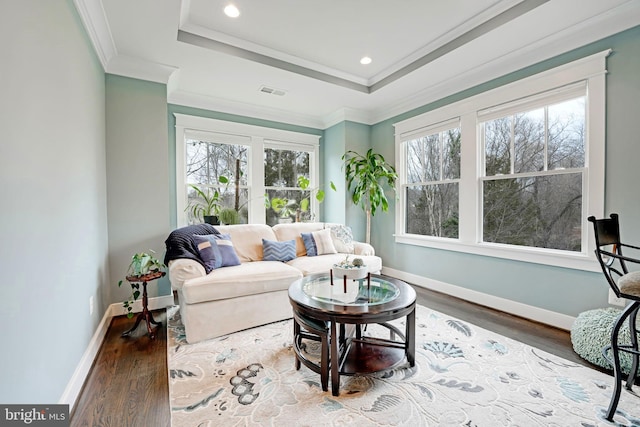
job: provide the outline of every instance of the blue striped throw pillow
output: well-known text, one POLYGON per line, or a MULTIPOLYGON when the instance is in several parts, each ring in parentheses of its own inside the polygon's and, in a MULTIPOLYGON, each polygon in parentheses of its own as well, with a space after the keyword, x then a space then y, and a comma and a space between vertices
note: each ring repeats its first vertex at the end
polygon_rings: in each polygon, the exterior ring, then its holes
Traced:
POLYGON ((295 240, 285 241, 281 242, 262 239, 263 245, 263 260, 268 261, 280 261, 285 262, 296 258, 296 249, 295 240))

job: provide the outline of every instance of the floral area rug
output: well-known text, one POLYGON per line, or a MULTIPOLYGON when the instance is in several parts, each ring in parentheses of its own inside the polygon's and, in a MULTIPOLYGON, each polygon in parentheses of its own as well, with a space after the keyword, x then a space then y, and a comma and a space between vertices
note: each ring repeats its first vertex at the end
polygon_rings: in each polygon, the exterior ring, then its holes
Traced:
MULTIPOLYGON (((544 352, 540 350, 424 307, 418 305, 416 315, 416 365, 412 368, 405 364, 391 370, 368 376, 341 376, 340 397, 321 390, 319 375, 304 366, 295 371, 292 343, 293 328, 291 320, 279 322, 194 344, 186 344, 177 306, 169 309, 168 358, 172 427, 200 426, 463 426, 476 427, 523 426, 640 426, 640 401, 637 395, 623 391, 613 425, 602 418, 612 394, 613 377, 544 352)), ((309 354, 317 353, 317 344, 310 341, 306 348, 309 354)), ((366 334, 377 334, 376 327, 370 325, 366 334)))

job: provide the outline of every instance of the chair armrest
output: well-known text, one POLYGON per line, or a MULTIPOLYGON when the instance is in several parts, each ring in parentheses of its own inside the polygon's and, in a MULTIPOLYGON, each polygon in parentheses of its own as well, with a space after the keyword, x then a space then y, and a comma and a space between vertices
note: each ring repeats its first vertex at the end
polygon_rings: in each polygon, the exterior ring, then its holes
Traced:
POLYGON ((190 259, 182 258, 170 261, 168 266, 169 268, 169 278, 171 283, 172 289, 176 290, 181 289, 185 281, 193 278, 206 276, 206 273, 204 267, 196 261, 190 259))
POLYGON ((640 264, 640 259, 633 258, 626 256, 618 254, 614 254, 613 252, 606 251, 601 249, 600 251, 602 254, 612 258, 619 259, 624 261, 631 262, 638 264, 640 264))
POLYGON ((640 250, 640 247, 628 244, 621 243, 618 245, 624 248, 630 248, 636 250, 640 250))
POLYGON ((354 247, 354 255, 371 256, 375 255, 375 249, 369 244, 362 242, 358 242, 354 241, 353 243, 354 247))

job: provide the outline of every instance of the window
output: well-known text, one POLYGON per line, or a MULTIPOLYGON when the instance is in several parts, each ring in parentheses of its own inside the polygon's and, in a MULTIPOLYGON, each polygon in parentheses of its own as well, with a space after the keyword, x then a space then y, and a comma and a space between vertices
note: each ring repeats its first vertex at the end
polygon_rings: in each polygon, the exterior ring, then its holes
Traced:
MULTIPOLYGON (((202 195, 195 188, 208 195, 216 195, 220 208, 231 208, 238 212, 240 222, 248 223, 248 209, 247 204, 249 192, 249 176, 248 161, 250 149, 250 138, 221 134, 213 132, 209 133, 185 131, 186 159, 186 181, 187 207, 197 200, 203 201, 202 195)), ((199 218, 195 218, 192 211, 187 210, 187 222, 192 223, 199 222, 199 218)))
POLYGON ((406 171, 406 178, 403 191, 406 201, 406 233, 431 236, 458 238, 458 218, 459 214, 458 191, 460 172, 460 131, 459 122, 447 126, 440 126, 443 130, 432 129, 422 132, 405 143, 407 164, 406 171))
POLYGON ((400 199, 396 206, 396 242, 589 270, 598 269, 593 262, 592 245, 586 220, 589 215, 602 216, 604 209, 604 147, 606 51, 437 109, 395 124, 397 169, 399 173, 400 199))
MULTIPOLYGON (((484 148, 483 152, 484 176, 482 180, 482 231, 483 241, 497 243, 582 252, 581 228, 583 212, 582 205, 583 179, 585 172, 585 106, 586 96, 582 96, 506 115, 500 112, 499 117, 479 122, 479 126, 484 148)), ((578 92, 585 92, 583 87, 578 92)))
POLYGON ((286 218, 299 221, 316 218, 318 214, 318 203, 300 203, 307 196, 298 186, 298 178, 302 176, 313 185, 318 181, 319 136, 191 116, 176 114, 176 213, 178 226, 201 221, 188 208, 191 201, 202 197, 193 186, 210 195, 217 195, 221 208, 229 208, 238 212, 240 223, 267 223, 272 225, 286 218), (274 210, 269 202, 275 198, 286 201, 285 205, 290 211, 290 216, 281 209, 274 210))
POLYGON ((265 180, 265 187, 268 200, 282 200, 281 206, 267 208, 266 215, 266 223, 272 225, 284 221, 309 221, 315 219, 315 213, 310 209, 303 209, 304 205, 301 201, 305 199, 309 200, 309 191, 304 191, 299 187, 298 179, 302 176, 308 179, 310 174, 310 159, 314 156, 311 152, 286 149, 270 148, 266 147, 264 152, 265 180))

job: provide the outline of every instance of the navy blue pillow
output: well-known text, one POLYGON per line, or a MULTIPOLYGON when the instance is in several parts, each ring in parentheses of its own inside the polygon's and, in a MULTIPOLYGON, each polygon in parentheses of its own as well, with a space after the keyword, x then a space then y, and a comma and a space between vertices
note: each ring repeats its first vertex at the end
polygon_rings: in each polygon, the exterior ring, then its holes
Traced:
POLYGON ((280 261, 285 262, 296 258, 296 247, 295 240, 283 241, 283 242, 267 240, 268 239, 262 239, 263 245, 263 260, 268 261, 280 261))
POLYGON ((240 261, 236 253, 229 234, 213 234, 211 235, 195 235, 193 236, 204 264, 207 273, 216 268, 231 266, 240 265, 240 261), (209 264, 209 269, 207 272, 207 264, 209 264))
POLYGON ((202 260, 207 274, 213 270, 222 266, 222 255, 218 246, 215 238, 212 237, 215 235, 193 235, 193 239, 198 250, 201 260, 202 260))

